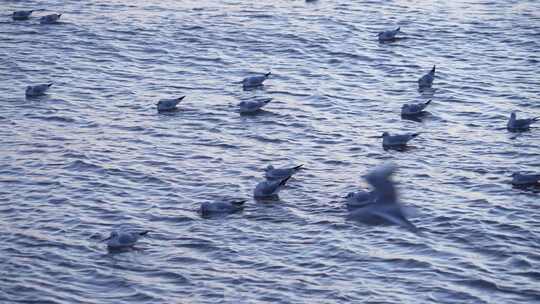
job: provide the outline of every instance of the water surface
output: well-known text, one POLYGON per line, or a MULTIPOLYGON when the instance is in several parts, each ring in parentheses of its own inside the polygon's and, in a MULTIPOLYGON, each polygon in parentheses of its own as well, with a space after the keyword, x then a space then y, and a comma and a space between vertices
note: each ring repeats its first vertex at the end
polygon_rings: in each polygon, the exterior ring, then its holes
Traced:
POLYGON ((538 189, 515 189, 508 183, 513 170, 540 171, 539 129, 516 136, 504 130, 509 111, 519 110, 518 115, 539 116, 540 2, 532 1, 334 1, 154 1, 4 1, 0 27, 0 183, 0 276, 0 303, 530 303, 540 300, 540 221, 538 189), (350 191, 367 186, 360 176, 381 162, 394 161, 400 169, 396 176, 403 203, 416 207, 420 215, 412 220, 423 232, 418 235, 393 226, 367 226, 347 220, 343 197, 350 191), (275 202, 256 202, 250 196, 269 162, 276 166, 305 164, 306 169, 293 178, 275 202), (133 251, 110 254, 99 241, 114 228, 127 226, 151 231, 133 251), (225 218, 203 219, 195 212, 202 202, 223 198, 249 199, 245 211, 225 218), (383 132, 423 132, 407 152, 383 151, 380 139, 370 138, 383 132), (30 21, 12 22, 7 12, 27 8, 45 8, 51 12, 62 12, 61 24, 43 26, 36 19, 46 12, 36 12, 30 21), (420 122, 400 119, 399 110, 404 102, 419 102, 433 99, 429 115, 420 122), (249 97, 274 97, 264 113, 254 116, 240 116, 235 105, 249 97), (244 92, 238 83, 245 75, 273 72, 264 89, 244 92), (158 115, 154 106, 158 99, 187 95, 178 112, 158 115), (378 44, 376 32, 399 26, 409 38, 392 44, 378 44), (418 93, 416 80, 436 63, 435 93, 418 93), (54 81, 47 97, 26 100, 23 93, 27 84, 54 81))

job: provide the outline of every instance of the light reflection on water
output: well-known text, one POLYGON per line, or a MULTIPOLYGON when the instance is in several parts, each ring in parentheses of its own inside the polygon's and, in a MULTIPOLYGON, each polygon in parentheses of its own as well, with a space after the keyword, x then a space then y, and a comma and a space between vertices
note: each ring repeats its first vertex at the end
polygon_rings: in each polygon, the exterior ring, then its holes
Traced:
POLYGON ((93 303, 249 302, 320 303, 365 302, 414 303, 532 303, 540 296, 537 290, 539 252, 537 190, 511 188, 509 175, 516 170, 539 171, 537 129, 515 137, 504 129, 509 111, 516 110, 526 116, 538 116, 538 3, 393 1, 386 3, 367 1, 344 3, 321 0, 308 4, 303 1, 248 2, 244 1, 186 1, 4 2, 5 12, 37 6, 64 13, 58 26, 40 26, 36 17, 24 22, 12 22, 6 14, 0 24, 0 81, 3 91, 0 107, 0 181, 0 249, 4 258, 0 302, 93 303), (396 177, 403 202, 420 210, 413 221, 422 231, 421 236, 388 226, 371 227, 347 220, 343 195, 366 185, 360 176, 382 161, 393 161, 400 167, 396 177), (307 164, 280 194, 280 201, 258 202, 250 198, 268 163, 279 165, 307 164), (109 254, 99 240, 120 224, 152 231, 130 252, 109 254), (244 212, 223 218, 203 220, 196 211, 202 202, 222 197, 248 199, 244 212), (407 151, 383 151, 380 140, 370 137, 384 133, 423 132, 407 151), (240 117, 235 104, 249 97, 274 97, 262 115, 240 117), (401 104, 430 100, 429 115, 419 122, 400 118, 401 104), (264 89, 244 92, 238 82, 247 75, 269 71, 273 72, 264 89), (376 32, 399 25, 409 38, 393 44, 378 44, 376 32), (178 112, 158 115, 154 107, 158 99, 187 95, 178 112), (29 83, 55 82, 47 97, 25 101, 24 89, 29 83), (416 80, 435 63, 438 68, 433 92, 418 93, 416 80))

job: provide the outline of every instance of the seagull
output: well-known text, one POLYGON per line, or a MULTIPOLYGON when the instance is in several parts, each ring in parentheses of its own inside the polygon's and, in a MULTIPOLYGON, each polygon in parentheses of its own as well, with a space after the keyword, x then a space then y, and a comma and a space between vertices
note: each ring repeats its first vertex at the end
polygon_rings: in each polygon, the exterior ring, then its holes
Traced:
POLYGON ((30 16, 33 12, 33 10, 30 10, 26 11, 15 11, 12 16, 13 20, 28 20, 30 16))
POLYGON ((118 231, 112 231, 109 237, 101 241, 107 241, 107 245, 109 249, 120 249, 130 247, 134 245, 142 235, 143 236, 146 235, 149 231, 138 232, 118 231))
POLYGON ((351 211, 360 207, 363 207, 369 204, 374 202, 375 198, 375 194, 373 191, 369 191, 359 190, 361 191, 352 192, 348 193, 346 197, 345 197, 347 201, 346 204, 348 210, 351 211))
POLYGON ((247 77, 242 80, 243 87, 246 89, 247 88, 252 88, 262 86, 264 81, 271 75, 271 72, 269 72, 265 74, 260 76, 253 76, 247 77))
POLYGON ((419 135, 419 133, 409 133, 405 134, 391 135, 387 132, 384 132, 381 137, 383 138, 383 147, 388 147, 405 146, 409 141, 413 139, 419 135))
POLYGON ((257 198, 266 198, 273 197, 277 196, 279 192, 281 189, 291 177, 290 176, 282 180, 274 180, 276 181, 267 180, 260 182, 256 187, 254 191, 254 197, 257 198))
POLYGON ((435 64, 432 69, 428 73, 421 77, 418 81, 418 85, 420 90, 428 88, 431 88, 433 82, 435 77, 435 73, 436 67, 435 64))
POLYGON ((428 100, 428 101, 424 103, 408 104, 404 104, 401 109, 401 115, 404 116, 410 116, 422 114, 422 111, 430 104, 432 100, 428 100))
POLYGON ((540 174, 522 174, 518 172, 516 172, 512 174, 512 184, 517 186, 530 185, 534 185, 539 183, 540 181, 540 174))
POLYGON ((182 97, 171 99, 163 99, 159 100, 157 104, 157 108, 158 112, 171 111, 178 109, 176 108, 177 104, 181 102, 186 96, 180 96, 182 97))
POLYGON ((200 212, 203 217, 208 216, 223 214, 230 214, 244 210, 244 203, 247 201, 243 201, 218 202, 206 202, 201 205, 200 212))
POLYGON ((303 167, 303 164, 297 166, 289 168, 275 168, 271 165, 267 165, 269 166, 265 169, 265 175, 266 179, 271 180, 275 180, 279 179, 281 180, 288 177, 291 177, 303 167))
POLYGON ((48 83, 50 84, 43 84, 32 86, 27 86, 26 91, 25 93, 26 97, 35 97, 39 96, 44 95, 47 90, 54 84, 52 83, 48 83))
POLYGON ((396 36, 400 31, 400 27, 398 27, 398 28, 394 30, 390 30, 381 32, 378 33, 378 38, 379 42, 389 42, 394 41, 396 40, 396 36))
POLYGON ((374 188, 373 192, 375 197, 374 201, 362 207, 356 208, 349 213, 351 218, 367 223, 385 223, 397 225, 416 232, 417 228, 406 218, 406 209, 399 203, 394 182, 390 179, 391 175, 396 171, 396 166, 392 164, 385 164, 376 168, 364 177, 369 184, 374 188))
POLYGON ((40 18, 40 23, 43 24, 53 24, 57 23, 62 14, 49 14, 51 15, 46 15, 40 18))
POLYGON ((272 99, 273 98, 269 98, 265 99, 250 101, 243 101, 238 104, 240 108, 240 113, 243 114, 253 114, 259 111, 263 107, 269 103, 272 99))
POLYGON ((535 123, 536 122, 540 119, 540 117, 529 118, 525 119, 516 119, 516 113, 512 112, 510 116, 509 120, 507 123, 507 129, 512 132, 526 131, 530 129, 531 124, 535 123))

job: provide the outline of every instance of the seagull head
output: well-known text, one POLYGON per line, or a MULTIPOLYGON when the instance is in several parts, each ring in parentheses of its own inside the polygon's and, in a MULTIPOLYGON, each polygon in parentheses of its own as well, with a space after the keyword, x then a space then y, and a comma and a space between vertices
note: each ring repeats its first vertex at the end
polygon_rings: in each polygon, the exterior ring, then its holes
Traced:
POLYGON ((113 231, 111 232, 109 237, 102 240, 100 241, 102 242, 107 241, 111 239, 114 239, 118 237, 118 233, 117 231, 113 231))

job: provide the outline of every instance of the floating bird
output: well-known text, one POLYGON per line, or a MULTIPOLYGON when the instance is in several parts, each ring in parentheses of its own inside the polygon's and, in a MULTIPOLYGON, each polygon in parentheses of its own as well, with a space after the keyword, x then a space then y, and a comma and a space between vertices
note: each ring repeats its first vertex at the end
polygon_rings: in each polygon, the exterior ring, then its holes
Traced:
POLYGON ((516 172, 512 174, 512 184, 517 186, 534 185, 539 183, 540 181, 540 174, 522 174, 518 172, 516 172))
POLYGON ((379 42, 389 42, 394 41, 396 40, 396 36, 400 31, 400 27, 396 28, 398 29, 385 31, 378 33, 378 38, 379 42))
POLYGON ((201 205, 200 211, 202 216, 205 217, 205 216, 220 215, 230 214, 244 210, 244 203, 247 201, 242 201, 218 202, 206 202, 201 205))
POLYGON ((51 15, 47 15, 40 18, 40 23, 43 24, 53 24, 57 23, 62 14, 49 14, 51 15))
POLYGON ((252 88, 262 86, 264 81, 271 75, 271 72, 269 72, 265 74, 260 76, 251 76, 243 79, 242 82, 244 88, 252 88))
POLYGON ((44 95, 47 90, 54 84, 52 83, 48 83, 50 84, 43 84, 32 86, 27 86, 25 93, 26 97, 35 97, 39 96, 44 95))
POLYGON ((260 182, 256 187, 254 191, 254 197, 257 198, 266 198, 273 197, 277 196, 279 192, 281 189, 291 177, 290 176, 282 180, 274 180, 276 181, 267 180, 260 182))
POLYGON ((421 77, 418 81, 418 85, 420 90, 431 88, 433 82, 435 77, 435 72, 436 68, 435 64, 432 69, 426 74, 421 77))
POLYGON ((303 167, 303 164, 290 168, 275 168, 271 165, 267 165, 269 166, 265 169, 265 175, 266 179, 271 180, 281 179, 280 180, 287 178, 287 177, 291 177, 303 167))
POLYGON ((349 214, 349 217, 369 224, 375 224, 384 223, 398 225, 412 231, 416 232, 417 228, 407 219, 407 210, 399 203, 397 193, 394 182, 390 179, 391 175, 396 171, 396 166, 392 164, 386 164, 376 168, 364 177, 368 183, 372 186, 375 198, 374 202, 368 204, 362 207, 353 209, 349 214))
POLYGON ((374 202, 375 198, 375 194, 373 191, 369 191, 359 190, 361 191, 352 192, 348 193, 346 197, 345 197, 347 201, 346 204, 348 210, 351 211, 360 207, 363 207, 369 204, 374 202))
POLYGON ((171 111, 178 109, 175 107, 187 96, 180 96, 182 97, 171 99, 163 99, 159 100, 157 104, 157 108, 158 112, 171 111))
POLYGON ((30 10, 26 11, 15 11, 12 16, 13 20, 28 20, 30 16, 33 12, 33 10, 30 10))
POLYGON ((238 104, 240 111, 241 114, 253 114, 259 111, 272 100, 272 98, 268 98, 266 99, 257 100, 251 101, 243 101, 238 104))
POLYGON ((381 137, 383 138, 383 147, 401 147, 406 145, 409 141, 413 139, 419 135, 419 133, 409 133, 405 134, 391 135, 387 132, 384 132, 381 137))
POLYGON ((149 231, 138 232, 118 231, 112 231, 109 237, 101 241, 107 241, 107 245, 109 249, 120 249, 130 247, 134 245, 142 235, 143 236, 146 235, 149 231))
POLYGON ((404 116, 409 116, 418 115, 422 114, 423 110, 430 104, 432 100, 428 100, 428 101, 424 103, 408 104, 404 104, 401 109, 401 115, 404 116))
POLYGON ((536 122, 540 119, 540 117, 529 118, 525 119, 517 119, 516 117, 516 113, 512 112, 510 116, 509 120, 507 123, 507 129, 512 132, 526 131, 530 129, 531 124, 535 123, 536 122))

